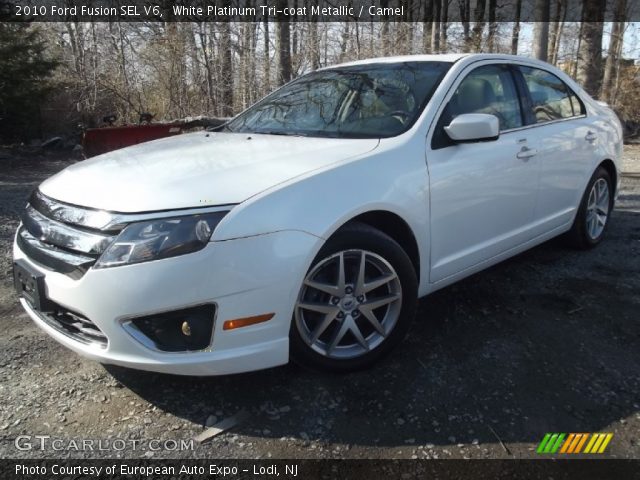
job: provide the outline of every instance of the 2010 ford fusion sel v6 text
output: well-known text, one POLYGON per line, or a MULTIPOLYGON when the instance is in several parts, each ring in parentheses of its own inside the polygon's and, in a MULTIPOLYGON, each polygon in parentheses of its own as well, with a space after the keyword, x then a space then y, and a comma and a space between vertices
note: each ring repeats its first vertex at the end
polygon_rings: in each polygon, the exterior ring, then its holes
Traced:
POLYGON ((398 344, 409 330, 418 298, 560 234, 579 248, 595 247, 604 237, 619 184, 622 135, 620 123, 609 107, 594 100, 566 75, 544 62, 508 55, 464 54, 383 58, 356 62, 315 71, 287 84, 213 132, 199 132, 162 139, 115 151, 73 165, 42 183, 27 204, 14 242, 14 280, 24 308, 41 328, 65 346, 97 361, 145 370, 190 375, 228 374, 277 366, 292 359, 315 368, 344 371, 366 367, 398 344))

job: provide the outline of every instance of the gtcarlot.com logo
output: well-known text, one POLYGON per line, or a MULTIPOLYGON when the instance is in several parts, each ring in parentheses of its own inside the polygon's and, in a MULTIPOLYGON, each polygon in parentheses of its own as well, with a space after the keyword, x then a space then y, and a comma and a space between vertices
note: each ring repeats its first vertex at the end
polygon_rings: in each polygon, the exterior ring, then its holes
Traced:
POLYGON ((194 439, 182 439, 178 440, 170 439, 161 440, 157 439, 143 440, 139 439, 123 439, 119 438, 111 439, 71 439, 53 438, 48 435, 20 435, 14 440, 14 445, 17 450, 24 451, 36 450, 47 451, 117 451, 132 450, 155 451, 178 451, 195 450, 194 439))
POLYGON ((540 443, 536 451, 539 454, 602 454, 609 444, 613 436, 613 433, 547 433, 540 443))

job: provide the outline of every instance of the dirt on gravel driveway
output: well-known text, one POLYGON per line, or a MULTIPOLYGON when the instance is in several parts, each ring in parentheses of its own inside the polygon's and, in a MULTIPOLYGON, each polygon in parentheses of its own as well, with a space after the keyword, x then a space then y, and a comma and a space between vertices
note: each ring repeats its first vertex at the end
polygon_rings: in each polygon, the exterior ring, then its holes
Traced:
POLYGON ((32 187, 70 163, 61 157, 22 154, 0 149, 0 421, 0 457, 69 457, 346 458, 534 458, 536 446, 546 432, 612 432, 614 436, 605 455, 621 458, 640 458, 640 322, 640 147, 626 147, 622 188, 605 242, 590 252, 570 250, 554 240, 421 300, 413 330, 400 348, 371 370, 349 375, 327 375, 310 372, 293 365, 241 375, 208 378, 178 377, 108 367, 80 358, 42 333, 21 309, 13 290, 11 275, 11 244, 19 213, 32 187), (21 435, 46 435, 63 440, 94 439, 107 448, 97 451, 17 450, 14 439, 21 435), (251 415, 242 424, 204 444, 181 451, 169 448, 174 440, 190 440, 205 427, 244 409, 251 415), (165 445, 168 449, 151 451, 151 441, 165 445), (114 440, 125 440, 125 449, 113 449, 114 440))

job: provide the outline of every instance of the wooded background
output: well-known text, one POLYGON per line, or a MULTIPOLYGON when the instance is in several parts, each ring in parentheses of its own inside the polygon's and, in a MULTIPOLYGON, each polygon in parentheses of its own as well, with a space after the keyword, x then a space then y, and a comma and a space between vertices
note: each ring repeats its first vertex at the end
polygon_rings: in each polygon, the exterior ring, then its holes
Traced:
MULTIPOLYGON (((117 114, 119 123, 135 123, 142 112, 151 112, 158 121, 196 116, 227 117, 239 112, 280 85, 313 69, 349 60, 388 55, 459 52, 500 52, 534 56, 559 67, 578 80, 590 94, 611 104, 628 124, 640 123, 640 65, 633 60, 638 56, 636 24, 628 21, 634 15, 627 0, 583 0, 579 15, 568 11, 567 0, 535 0, 534 23, 519 22, 522 0, 475 0, 472 8, 469 0, 411 0, 405 22, 345 22, 341 23, 281 21, 218 23, 175 22, 99 23, 64 22, 31 24, 0 24, 0 136, 5 140, 25 140, 72 132, 78 125, 97 126, 106 114, 117 114), (516 10, 515 21, 501 22, 499 13, 506 3, 516 10), (448 22, 454 11, 460 22, 448 22), (581 22, 566 22, 566 18, 582 18, 581 22), (614 21, 604 22, 605 10, 614 21)), ((295 5, 300 0, 277 0, 279 5, 295 5)))

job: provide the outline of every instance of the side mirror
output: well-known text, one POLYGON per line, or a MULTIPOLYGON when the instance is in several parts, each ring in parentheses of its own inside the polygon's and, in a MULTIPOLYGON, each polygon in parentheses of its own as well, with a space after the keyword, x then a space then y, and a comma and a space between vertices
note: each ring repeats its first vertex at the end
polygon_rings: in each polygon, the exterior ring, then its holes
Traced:
POLYGON ((473 142, 497 140, 499 136, 499 121, 497 117, 489 114, 475 113, 469 113, 460 115, 454 118, 448 126, 444 127, 446 133, 454 142, 473 142))

